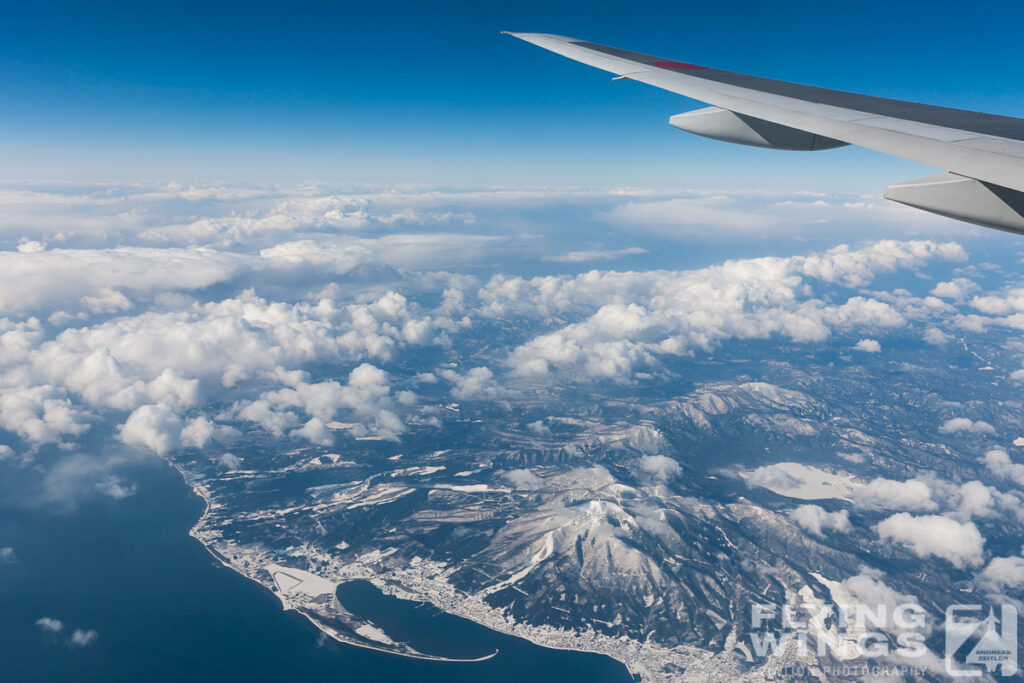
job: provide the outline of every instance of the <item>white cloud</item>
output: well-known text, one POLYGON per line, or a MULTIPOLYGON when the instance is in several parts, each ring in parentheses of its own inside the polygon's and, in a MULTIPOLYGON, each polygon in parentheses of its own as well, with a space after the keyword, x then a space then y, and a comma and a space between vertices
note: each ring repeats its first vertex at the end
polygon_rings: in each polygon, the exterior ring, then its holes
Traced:
POLYGON ((963 484, 958 488, 955 496, 959 513, 966 519, 970 519, 974 517, 987 517, 995 513, 994 508, 997 502, 998 491, 986 486, 980 481, 971 481, 963 484))
POLYGON ((211 440, 223 444, 228 444, 235 440, 240 434, 238 430, 230 426, 216 424, 205 416, 200 416, 189 421, 180 433, 181 444, 187 447, 203 448, 211 440))
POLYGON ((43 617, 38 619, 35 623, 42 631, 53 633, 59 633, 64 627, 63 622, 58 619, 46 617, 43 617))
POLYGON ((135 494, 135 486, 124 481, 117 471, 120 467, 133 462, 132 457, 116 451, 112 454, 99 455, 82 452, 75 452, 55 462, 46 472, 41 482, 41 488, 29 503, 38 506, 65 511, 72 510, 81 502, 100 496, 121 499, 135 494))
POLYGON ((282 436, 286 430, 298 423, 298 417, 292 412, 274 410, 268 401, 260 399, 236 406, 236 414, 239 419, 256 423, 265 431, 275 436, 282 436))
MULTIPOLYGON (((887 607, 886 612, 891 616, 900 605, 919 605, 920 601, 912 595, 899 593, 883 581, 884 574, 879 570, 865 566, 861 566, 858 573, 840 582, 841 585, 857 603, 876 611, 882 606, 887 607)), ((898 631, 900 625, 893 620, 885 628, 898 631)))
POLYGON ((800 488, 806 483, 803 479, 775 465, 759 467, 750 472, 746 479, 747 485, 762 487, 774 491, 786 491, 800 488))
POLYGON ((853 287, 866 286, 878 272, 892 272, 902 268, 916 268, 933 259, 949 261, 967 261, 967 254, 961 246, 954 242, 939 243, 931 241, 905 241, 883 240, 854 251, 844 244, 824 253, 796 259, 803 274, 829 282, 838 283, 853 287))
POLYGON ((503 474, 504 478, 513 486, 518 489, 534 490, 543 488, 544 484, 544 480, 529 469, 514 469, 503 474))
POLYGON ((622 204, 603 214, 601 218, 608 223, 621 229, 656 234, 663 237, 676 238, 692 235, 696 230, 704 233, 726 231, 731 234, 754 234, 781 226, 780 216, 746 210, 734 197, 719 195, 669 199, 658 201, 632 201, 622 204))
POLYGON ((99 635, 97 631, 90 629, 85 630, 81 629, 75 629, 71 635, 69 640, 70 644, 79 647, 85 647, 94 643, 97 639, 99 635))
POLYGON ((939 224, 937 220, 911 212, 898 205, 807 193, 777 193, 760 191, 738 192, 691 192, 673 196, 646 196, 634 197, 598 214, 599 218, 619 232, 639 232, 656 234, 663 238, 679 240, 698 238, 705 243, 709 240, 763 239, 774 240, 826 230, 837 230, 854 225, 863 230, 865 225, 892 225, 912 221, 919 226, 922 220, 939 224))
POLYGON ((290 435, 304 438, 315 444, 326 446, 332 445, 334 441, 334 437, 324 421, 317 417, 313 417, 301 427, 292 431, 290 435))
POLYGON ((823 308, 822 312, 825 320, 839 327, 848 329, 865 328, 892 328, 905 326, 907 321, 891 304, 874 299, 859 296, 850 298, 846 303, 836 307, 823 308))
POLYGON ((30 254, 46 250, 46 243, 38 241, 29 240, 21 243, 17 246, 17 251, 21 253, 30 254))
POLYGON ((122 478, 115 475, 110 475, 97 482, 95 488, 97 493, 117 500, 128 497, 135 494, 137 488, 132 484, 126 484, 122 478))
POLYGON ((932 498, 932 491, 926 482, 919 479, 913 479, 905 481, 899 481, 882 478, 876 478, 856 490, 853 496, 855 505, 860 508, 882 510, 894 510, 927 511, 936 510, 938 506, 932 498))
POLYGON ((968 418, 961 417, 950 419, 944 422, 939 428, 939 432, 945 434, 950 434, 960 432, 966 432, 976 434, 995 434, 995 430, 993 426, 986 422, 979 420, 974 422, 968 418))
POLYGON ((643 471, 652 475, 657 479, 664 482, 679 476, 681 473, 681 466, 673 459, 664 455, 645 455, 641 457, 640 465, 643 471))
POLYGON ((881 345, 877 340, 871 339, 862 339, 855 344, 853 348, 856 350, 871 353, 877 353, 881 351, 881 345))
POLYGON ((977 578, 977 581, 989 590, 996 592, 1011 589, 1018 590, 1024 588, 1024 558, 1016 556, 1000 557, 993 558, 977 578))
POLYGON ((229 470, 238 470, 240 467, 243 459, 229 452, 226 452, 215 458, 220 465, 229 470))
POLYGON ((579 378, 629 380, 639 366, 655 365, 659 356, 690 354, 698 350, 709 351, 729 339, 765 339, 777 337, 797 343, 814 343, 826 341, 834 330, 853 331, 889 330, 909 325, 909 319, 893 304, 874 297, 854 296, 836 304, 811 296, 812 282, 862 287, 880 272, 921 265, 932 259, 958 259, 964 256, 959 245, 928 242, 884 242, 856 251, 842 246, 817 256, 739 260, 694 271, 610 272, 593 271, 575 277, 551 276, 526 279, 497 275, 480 292, 483 315, 490 317, 566 317, 575 321, 542 334, 514 349, 507 362, 517 376, 540 377, 554 371, 567 371, 579 378))
POLYGON ((543 420, 539 420, 526 424, 527 428, 539 436, 550 436, 552 432, 550 428, 545 424, 543 420))
POLYGON ((241 419, 258 423, 266 430, 279 436, 298 423, 298 418, 291 410, 300 409, 312 418, 291 433, 321 445, 333 443, 333 437, 326 425, 340 412, 359 421, 360 427, 351 431, 354 436, 372 435, 395 440, 407 427, 396 413, 397 408, 392 394, 387 372, 369 363, 364 363, 351 370, 346 386, 332 380, 315 383, 298 380, 292 386, 262 393, 259 400, 239 403, 235 409, 241 419))
POLYGON ((973 522, 961 522, 939 515, 914 516, 904 511, 893 515, 877 524, 875 528, 882 540, 898 543, 908 548, 916 555, 923 558, 933 556, 946 560, 958 568, 980 565, 983 560, 985 540, 973 522))
POLYGON ((926 329, 921 338, 928 344, 936 346, 941 346, 946 344, 953 340, 953 336, 944 332, 938 328, 933 326, 926 329))
POLYGON ((1011 480, 1019 486, 1024 487, 1024 464, 1014 463, 1006 451, 999 449, 990 449, 984 456, 983 461, 986 467, 995 475, 1005 479, 1011 480))
POLYGON ((983 313, 991 315, 1007 315, 1024 310, 1024 289, 1013 288, 999 294, 991 294, 973 297, 970 306, 983 313))
POLYGON ((86 308, 95 312, 114 312, 130 308, 132 304, 126 293, 149 296, 159 291, 200 289, 232 278, 245 267, 245 258, 236 254, 220 252, 201 247, 192 249, 152 248, 123 246, 109 249, 55 249, 26 253, 0 251, 0 314, 19 313, 35 311, 86 308))
POLYGON ((3 380, 8 378, 0 378, 0 388, 4 389, 0 395, 0 428, 6 429, 33 443, 52 443, 84 433, 89 427, 81 411, 55 387, 47 384, 24 386, 3 386, 3 380))
POLYGON ((441 376, 453 384, 452 396, 460 400, 475 399, 491 399, 501 396, 505 393, 494 379, 494 374, 486 365, 468 370, 464 375, 453 370, 447 369, 440 372, 441 376))
POLYGON ((969 296, 979 291, 981 287, 973 281, 966 278, 959 277, 949 281, 939 283, 931 290, 931 294, 937 297, 949 299, 961 303, 969 296))
POLYGON ((842 533, 848 533, 852 528, 847 510, 841 510, 834 512, 829 512, 817 505, 800 505, 789 513, 790 517, 800 526, 816 536, 823 536, 825 530, 832 530, 842 533))
POLYGON ((180 432, 182 428, 180 419, 171 407, 164 404, 148 404, 134 410, 120 429, 120 437, 123 442, 129 445, 144 447, 159 455, 164 455, 177 446, 180 432))
POLYGON ((607 250, 573 251, 562 255, 545 257, 545 260, 557 262, 574 263, 594 261, 612 260, 632 255, 646 254, 649 250, 639 247, 631 247, 621 249, 607 250))
POLYGON ((260 251, 257 266, 280 271, 312 270, 337 275, 348 273, 360 265, 370 263, 385 264, 401 268, 427 268, 444 264, 448 267, 472 264, 480 261, 487 254, 498 254, 507 241, 503 236, 435 234, 395 234, 372 238, 352 238, 348 236, 300 240, 278 244, 260 251))
POLYGON ((5 547, 0 547, 0 564, 12 564, 18 562, 17 556, 13 547, 7 546, 5 547))

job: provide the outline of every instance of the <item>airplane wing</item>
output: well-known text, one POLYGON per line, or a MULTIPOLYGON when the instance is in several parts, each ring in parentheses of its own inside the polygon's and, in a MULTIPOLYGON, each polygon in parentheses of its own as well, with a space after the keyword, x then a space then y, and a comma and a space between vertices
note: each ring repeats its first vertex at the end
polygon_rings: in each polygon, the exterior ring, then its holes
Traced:
POLYGON ((720 140, 775 149, 812 151, 854 144, 946 170, 948 172, 887 187, 886 198, 938 214, 989 227, 1024 234, 1024 119, 920 104, 827 89, 735 73, 624 50, 557 35, 533 33, 507 33, 515 37, 577 61, 616 74, 616 79, 635 80, 707 103, 712 107, 672 116, 669 123, 681 129, 720 140))

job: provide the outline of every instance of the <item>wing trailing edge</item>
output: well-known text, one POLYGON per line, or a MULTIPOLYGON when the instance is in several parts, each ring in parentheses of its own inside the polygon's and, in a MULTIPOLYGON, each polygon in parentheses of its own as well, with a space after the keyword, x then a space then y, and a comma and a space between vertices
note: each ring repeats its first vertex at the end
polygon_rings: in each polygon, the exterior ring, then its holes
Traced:
POLYGON ((951 173, 943 173, 889 186, 884 193, 886 199, 940 215, 983 226, 1024 235, 1024 193, 1019 191, 951 173))

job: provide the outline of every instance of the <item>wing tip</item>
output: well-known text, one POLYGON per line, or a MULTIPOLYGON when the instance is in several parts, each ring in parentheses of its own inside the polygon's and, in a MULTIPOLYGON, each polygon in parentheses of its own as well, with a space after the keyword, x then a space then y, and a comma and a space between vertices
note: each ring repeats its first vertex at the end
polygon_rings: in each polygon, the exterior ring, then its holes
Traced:
POLYGON ((571 42, 576 40, 567 36, 555 34, 528 32, 515 32, 503 30, 499 32, 502 35, 507 35, 529 42, 535 42, 544 40, 562 42, 571 42))

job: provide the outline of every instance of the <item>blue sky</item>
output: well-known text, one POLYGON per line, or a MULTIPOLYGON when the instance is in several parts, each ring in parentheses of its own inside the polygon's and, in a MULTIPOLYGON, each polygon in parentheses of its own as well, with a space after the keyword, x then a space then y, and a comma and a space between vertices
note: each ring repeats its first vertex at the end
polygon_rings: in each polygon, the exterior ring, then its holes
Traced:
POLYGON ((623 47, 761 75, 893 97, 1014 115, 1024 114, 1024 69, 1018 34, 1024 8, 1006 2, 944 3, 931 2, 783 3, 365 3, 289 2, 63 3, 43 2, 10 5, 0 31, 0 179, 103 179, 322 180, 377 183, 512 184, 808 189, 877 192, 886 184, 929 172, 927 168, 863 150, 845 149, 813 155, 778 153, 731 146, 685 135, 666 125, 667 116, 697 104, 639 84, 610 82, 608 75, 498 34, 500 30, 556 32, 623 47))

